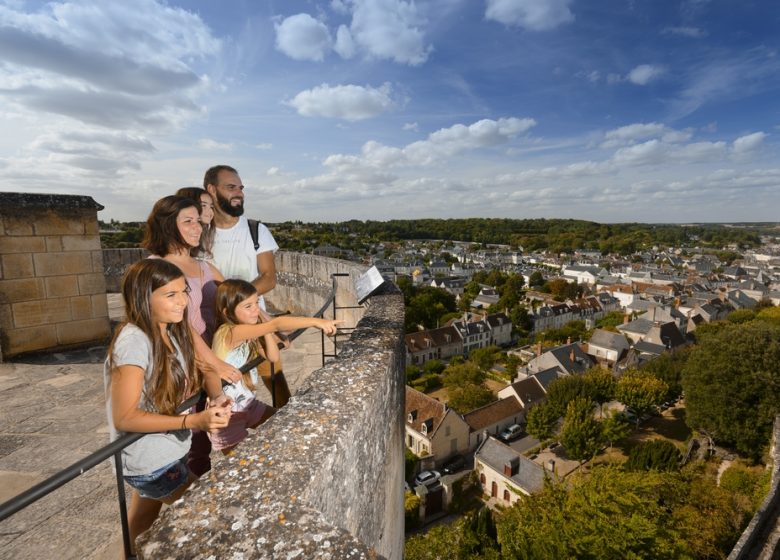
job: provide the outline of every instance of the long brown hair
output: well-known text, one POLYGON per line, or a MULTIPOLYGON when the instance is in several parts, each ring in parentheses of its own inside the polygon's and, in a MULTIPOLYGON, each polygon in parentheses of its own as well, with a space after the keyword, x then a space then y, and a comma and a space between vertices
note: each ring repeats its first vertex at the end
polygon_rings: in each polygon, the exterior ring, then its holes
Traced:
MULTIPOLYGON (((236 307, 243 301, 253 296, 258 297, 259 295, 255 287, 249 282, 239 279, 227 279, 219 285, 215 295, 216 309, 216 323, 218 327, 224 324, 232 331, 233 327, 240 323, 235 314, 236 307)), ((266 356, 263 343, 260 339, 249 340, 250 348, 250 360, 262 355, 266 356)), ((248 372, 243 374, 244 383, 250 390, 254 390, 254 384, 248 372)))
POLYGON ((122 284, 122 293, 125 302, 126 320, 116 328, 114 336, 108 349, 109 370, 114 368, 113 349, 119 333, 128 324, 133 324, 143 332, 151 341, 153 366, 151 379, 144 383, 143 398, 146 409, 163 414, 173 415, 177 406, 186 398, 185 391, 193 392, 202 386, 202 375, 195 366, 194 348, 187 316, 186 308, 181 322, 168 324, 168 334, 178 345, 185 362, 180 364, 175 353, 164 343, 159 325, 152 320, 151 299, 152 293, 159 288, 179 278, 184 278, 182 271, 173 264, 162 259, 143 259, 130 266, 125 273, 122 284))
POLYGON ((147 219, 144 238, 140 245, 153 254, 164 257, 168 254, 183 248, 189 251, 191 247, 186 242, 179 231, 176 219, 181 211, 190 207, 195 207, 200 215, 201 211, 201 204, 183 196, 169 195, 157 201, 147 219))
MULTIPOLYGON (((208 259, 212 257, 212 250, 215 233, 215 229, 212 218, 212 223, 207 226, 203 224, 203 231, 200 238, 200 242, 199 246, 191 249, 190 254, 194 257, 204 257, 208 259)), ((179 189, 175 194, 178 196, 184 197, 194 201, 200 206, 202 203, 201 199, 202 195, 206 195, 212 200, 212 204, 216 204, 212 195, 204 189, 199 187, 185 187, 179 189)))

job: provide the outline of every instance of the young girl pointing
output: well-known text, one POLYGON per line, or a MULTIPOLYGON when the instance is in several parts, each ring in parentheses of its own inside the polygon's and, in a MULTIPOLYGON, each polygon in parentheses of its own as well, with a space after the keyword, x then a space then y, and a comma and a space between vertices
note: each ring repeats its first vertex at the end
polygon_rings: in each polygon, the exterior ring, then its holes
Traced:
MULTIPOLYGON (((278 331, 288 331, 312 327, 320 328, 327 335, 335 334, 340 321, 306 317, 281 316, 262 323, 258 298, 258 292, 252 284, 242 280, 230 279, 223 282, 217 289, 216 299, 218 328, 213 339, 213 350, 217 357, 232 365, 239 367, 260 355, 270 361, 278 361, 279 351, 273 334, 278 331)), ((209 434, 213 447, 227 453, 248 435, 247 428, 255 428, 274 413, 275 409, 255 398, 254 389, 259 380, 257 370, 253 369, 244 375, 242 380, 224 387, 225 393, 233 402, 231 419, 228 427, 209 434)))

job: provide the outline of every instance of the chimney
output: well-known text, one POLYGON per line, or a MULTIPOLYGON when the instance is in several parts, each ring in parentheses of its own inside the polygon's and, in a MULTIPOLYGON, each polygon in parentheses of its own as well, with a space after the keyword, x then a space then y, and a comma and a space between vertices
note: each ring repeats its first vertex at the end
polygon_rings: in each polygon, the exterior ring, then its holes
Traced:
POLYGON ((569 358, 572 363, 576 362, 575 361, 575 352, 573 346, 570 351, 569 358))
POLYGON ((510 463, 505 463, 504 466, 504 474, 507 478, 511 478, 512 476, 512 468, 510 463))
POLYGON ((542 345, 541 341, 537 343, 536 354, 538 356, 540 356, 542 352, 542 345))
POLYGON ((551 459, 546 462, 546 467, 549 471, 554 473, 555 471, 555 461, 551 459))
POLYGON ((624 316, 623 324, 628 324, 630 321, 630 314, 628 313, 627 312, 624 316))
POLYGON ((568 337, 567 338, 566 344, 569 345, 572 343, 571 337, 570 336, 568 337))

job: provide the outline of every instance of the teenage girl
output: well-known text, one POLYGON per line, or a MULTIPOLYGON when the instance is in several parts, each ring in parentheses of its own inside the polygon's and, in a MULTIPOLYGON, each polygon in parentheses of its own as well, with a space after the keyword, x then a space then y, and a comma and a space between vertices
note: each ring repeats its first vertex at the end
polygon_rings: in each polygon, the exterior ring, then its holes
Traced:
POLYGON ((183 272, 170 262, 160 259, 146 259, 135 263, 126 272, 122 286, 127 320, 117 328, 109 349, 104 371, 107 399, 108 422, 112 441, 126 432, 139 432, 148 434, 122 450, 122 463, 125 481, 134 489, 129 510, 130 541, 133 548, 136 537, 149 528, 158 515, 162 504, 175 502, 196 478, 189 470, 184 461, 190 446, 190 429, 214 430, 227 427, 230 415, 229 401, 224 399, 218 377, 214 376, 204 379, 195 366, 192 336, 187 320, 188 289, 183 272), (204 383, 209 396, 223 400, 222 405, 208 407, 204 411, 193 414, 176 415, 175 410, 187 397, 200 390, 204 383))
MULTIPOLYGON (((218 287, 216 298, 218 327, 214 337, 213 349, 217 357, 238 368, 257 356, 262 356, 271 361, 279 360, 279 352, 274 332, 296 330, 302 328, 317 327, 330 336, 335 334, 341 321, 316 318, 283 316, 261 323, 261 309, 258 303, 259 294, 252 284, 243 280, 228 279, 218 287)), ((225 394, 233 401, 231 418, 228 427, 209 434, 213 447, 226 454, 248 435, 247 428, 256 428, 275 412, 274 408, 256 399, 254 389, 258 379, 257 369, 244 374, 241 381, 224 387, 225 394)))
POLYGON ((185 187, 180 189, 176 193, 177 196, 185 197, 198 203, 201 207, 200 221, 202 225, 203 229, 200 239, 200 245, 191 251, 192 256, 199 259, 207 260, 212 258, 212 249, 215 233, 215 229, 212 223, 214 215, 214 202, 211 195, 205 189, 198 187, 185 187))

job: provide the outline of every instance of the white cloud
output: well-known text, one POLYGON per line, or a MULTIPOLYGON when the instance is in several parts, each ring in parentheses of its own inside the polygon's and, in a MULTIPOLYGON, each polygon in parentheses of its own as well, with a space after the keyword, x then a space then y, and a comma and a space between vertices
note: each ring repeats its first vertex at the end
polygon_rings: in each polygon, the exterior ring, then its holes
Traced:
POLYGON ((274 167, 270 167, 266 172, 266 176, 278 176, 282 174, 282 172, 280 168, 276 166, 272 166, 274 167))
POLYGON ((627 78, 629 81, 637 85, 645 85, 657 79, 664 74, 666 70, 663 66, 646 64, 644 64, 636 67, 628 73, 627 78))
POLYGON ((417 132, 419 128, 418 123, 414 122, 410 122, 412 123, 404 123, 403 127, 401 128, 405 131, 412 131, 417 132))
POLYGON ((663 29, 662 33, 666 35, 675 35, 692 38, 702 38, 708 35, 707 34, 706 31, 696 27, 682 26, 675 27, 671 26, 663 29))
POLYGON ((420 65, 426 61, 433 47, 425 44, 422 27, 425 22, 413 1, 391 0, 352 0, 353 14, 350 29, 352 38, 370 57, 393 60, 397 62, 412 65, 420 65))
POLYGON ((200 139, 196 145, 201 149, 206 150, 225 151, 233 149, 233 145, 229 143, 221 143, 211 139, 200 139))
POLYGON ((256 144, 255 147, 260 150, 269 150, 273 148, 273 144, 271 143, 259 143, 261 144, 256 144))
POLYGON ((574 16, 569 8, 572 0, 487 0, 485 18, 507 25, 516 25, 532 31, 545 31, 573 21, 574 16))
POLYGON ((665 125, 653 122, 654 123, 636 123, 620 127, 606 132, 604 136, 604 141, 599 145, 603 148, 612 148, 624 145, 630 145, 642 140, 650 138, 658 138, 668 143, 684 142, 688 140, 692 137, 692 132, 690 129, 682 130, 671 129, 665 125))
POLYGON ((335 52, 345 59, 350 59, 354 57, 356 53, 356 47, 349 28, 344 25, 340 25, 337 31, 337 36, 334 48, 335 52))
POLYGON ((671 162, 691 164, 714 160, 726 156, 726 142, 701 142, 682 145, 667 143, 657 139, 653 139, 643 143, 619 149, 615 153, 612 160, 615 164, 635 166, 667 164, 671 162))
POLYGON ((138 170, 155 150, 150 138, 174 131, 205 112, 196 99, 212 85, 196 66, 218 55, 222 46, 197 14, 151 0, 132 2, 71 2, 47 3, 33 7, 28 3, 0 5, 0 50, 4 57, 0 69, 0 104, 5 108, 3 125, 7 127, 10 114, 28 130, 1 165, 4 182, 22 169, 37 171, 13 182, 25 189, 45 188, 53 192, 82 192, 97 181, 104 187, 103 194, 127 174, 138 170))
POLYGON ((733 149, 736 154, 744 154, 755 150, 762 144, 767 135, 765 132, 757 132, 737 138, 733 143, 733 149))
POLYGON ((280 23, 275 23, 276 37, 276 48, 291 58, 299 60, 322 61, 327 53, 331 50, 331 38, 327 26, 306 13, 300 13, 286 18, 280 23))
POLYGON ((312 89, 300 92, 291 100, 285 103, 295 108, 302 116, 314 116, 344 119, 348 121, 356 121, 374 117, 393 108, 395 104, 392 98, 392 88, 388 82, 377 88, 368 86, 348 85, 331 86, 323 84, 312 89))

